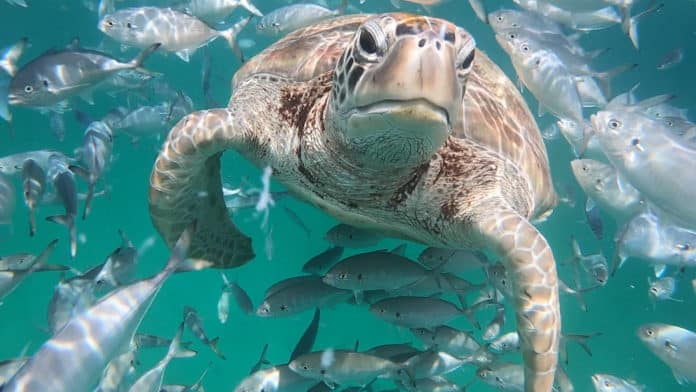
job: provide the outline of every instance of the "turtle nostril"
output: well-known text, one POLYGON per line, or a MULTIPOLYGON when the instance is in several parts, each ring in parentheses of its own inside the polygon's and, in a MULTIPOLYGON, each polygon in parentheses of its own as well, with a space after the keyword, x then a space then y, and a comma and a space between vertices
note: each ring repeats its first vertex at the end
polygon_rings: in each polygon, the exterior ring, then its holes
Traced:
POLYGON ((438 39, 438 41, 436 41, 436 45, 435 45, 437 50, 440 50, 441 48, 441 43, 438 39))
POLYGON ((421 47, 423 47, 425 45, 426 41, 424 38, 422 39, 418 42, 418 46, 421 47))

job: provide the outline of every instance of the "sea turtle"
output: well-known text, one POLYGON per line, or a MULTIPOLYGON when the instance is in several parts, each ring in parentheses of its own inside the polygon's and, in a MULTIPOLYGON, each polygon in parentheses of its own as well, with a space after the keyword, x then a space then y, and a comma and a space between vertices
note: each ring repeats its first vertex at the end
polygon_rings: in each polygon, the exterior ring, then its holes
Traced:
POLYGON ((526 391, 550 391, 553 383, 561 324, 555 263, 549 244, 530 221, 545 218, 556 204, 545 147, 533 117, 516 87, 476 44, 469 32, 445 20, 403 13, 337 17, 291 33, 246 63, 233 77, 233 92, 227 108, 201 111, 186 116, 171 131, 157 159, 150 180, 149 207, 155 227, 171 247, 189 222, 196 218, 198 225, 188 256, 209 260, 221 269, 240 265, 254 257, 250 240, 229 220, 221 189, 220 158, 224 151, 232 148, 259 167, 271 166, 274 179, 286 186, 295 196, 316 206, 342 222, 432 246, 452 248, 489 248, 502 256, 513 283, 517 325, 522 341, 526 391))

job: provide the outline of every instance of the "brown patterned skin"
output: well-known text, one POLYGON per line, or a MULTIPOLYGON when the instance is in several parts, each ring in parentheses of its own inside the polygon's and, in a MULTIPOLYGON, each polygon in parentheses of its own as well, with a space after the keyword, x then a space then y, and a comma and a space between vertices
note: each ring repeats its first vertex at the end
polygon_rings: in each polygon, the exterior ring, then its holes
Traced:
POLYGON ((543 142, 532 116, 518 91, 501 70, 479 49, 465 30, 439 19, 407 14, 389 14, 374 16, 361 15, 336 18, 287 36, 247 63, 235 76, 229 107, 190 114, 171 130, 151 175, 150 206, 153 223, 171 247, 191 219, 199 223, 188 255, 211 261, 219 268, 237 267, 253 257, 250 240, 228 219, 220 184, 220 154, 232 148, 259 167, 271 166, 274 179, 285 185, 295 196, 311 203, 343 222, 432 246, 455 248, 488 248, 501 255, 513 280, 514 300, 525 365, 525 391, 551 391, 557 361, 558 341, 561 326, 555 263, 550 247, 529 220, 546 217, 556 203, 543 142))

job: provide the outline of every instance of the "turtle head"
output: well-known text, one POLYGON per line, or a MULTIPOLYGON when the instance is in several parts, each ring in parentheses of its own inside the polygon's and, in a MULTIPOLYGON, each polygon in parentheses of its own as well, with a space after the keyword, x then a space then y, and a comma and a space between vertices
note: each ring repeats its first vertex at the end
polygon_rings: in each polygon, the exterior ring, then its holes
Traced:
POLYGON ((364 157, 364 161, 382 167, 387 166, 402 167, 425 163, 442 146, 452 130, 463 127, 463 100, 467 78, 472 67, 475 54, 475 41, 468 32, 447 21, 430 17, 404 14, 385 14, 369 19, 358 28, 352 40, 336 64, 330 107, 334 128, 348 147, 364 157))

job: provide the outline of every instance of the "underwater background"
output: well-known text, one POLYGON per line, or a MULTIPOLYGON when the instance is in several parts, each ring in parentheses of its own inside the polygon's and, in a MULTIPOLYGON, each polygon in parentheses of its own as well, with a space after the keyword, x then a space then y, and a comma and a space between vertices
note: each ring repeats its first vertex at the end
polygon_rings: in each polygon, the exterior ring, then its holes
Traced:
MULTIPOLYGON (((696 331, 696 297, 687 283, 694 277, 691 270, 674 296, 684 302, 664 301, 655 304, 648 298, 646 277, 652 274, 650 265, 631 258, 606 286, 585 294, 588 311, 582 311, 573 296, 561 296, 564 332, 584 334, 602 333, 589 341, 592 357, 570 343, 567 371, 577 391, 592 391, 590 376, 596 372, 614 374, 646 385, 650 391, 696 391, 696 386, 679 386, 667 366, 642 345, 636 335, 637 326, 649 322, 663 322, 696 331)), ((22 202, 20 181, 16 181, 17 205, 11 227, 0 227, 0 256, 20 252, 38 253, 55 237, 60 241, 49 262, 69 265, 82 271, 103 261, 120 243, 119 228, 138 246, 152 238, 155 244, 140 256, 137 276, 148 277, 162 269, 170 253, 150 222, 147 199, 150 172, 162 141, 147 137, 134 144, 128 137, 115 137, 112 163, 97 188, 109 187, 108 195, 95 198, 90 216, 76 225, 81 238, 76 259, 70 261, 66 229, 43 219, 62 212, 62 206, 40 206, 37 217, 37 235, 29 237, 27 211, 22 202)), ((274 364, 284 363, 312 317, 312 311, 286 318, 265 318, 243 315, 233 302, 227 324, 219 324, 216 307, 222 285, 218 269, 175 275, 166 283, 140 327, 140 332, 173 337, 186 304, 198 310, 209 337, 219 336, 219 348, 228 358, 223 361, 186 331, 186 338, 198 352, 197 357, 172 360, 165 375, 165 383, 192 384, 209 364, 213 364, 203 383, 207 391, 231 391, 255 363, 265 342, 269 344, 267 359, 274 364)), ((696 106, 696 2, 686 0, 666 0, 663 10, 640 21, 640 51, 635 50, 618 26, 590 33, 580 39, 587 50, 607 47, 611 50, 594 61, 595 69, 603 70, 627 63, 638 63, 639 67, 616 77, 611 86, 614 93, 624 92, 640 81, 639 96, 675 93, 674 106, 689 108, 696 106), (684 48, 685 61, 670 70, 658 71, 654 65, 674 47, 684 48)), ((316 209, 291 197, 276 201, 265 228, 253 208, 238 212, 233 219, 253 240, 256 258, 240 268, 225 271, 229 279, 238 281, 258 306, 267 287, 282 279, 300 274, 305 261, 330 247, 322 236, 337 222, 316 209), (284 210, 283 205, 295 212, 312 231, 309 239, 284 210)), ((96 28, 97 16, 76 0, 34 0, 27 9, 0 2, 0 47, 27 36, 31 44, 20 61, 20 65, 52 47, 62 47, 78 36, 83 47, 94 48, 104 42, 104 50, 120 59, 131 59, 138 50, 123 51, 96 28)), ((604 216, 604 239, 597 240, 584 220, 584 197, 569 168, 573 153, 563 138, 546 141, 556 190, 576 203, 560 203, 550 218, 538 226, 552 247, 559 264, 571 256, 570 238, 575 235, 586 255, 601 251, 610 259, 614 251, 613 236, 617 229, 610 217, 604 216)), ((0 305, 0 359, 16 357, 28 345, 30 354, 48 338, 46 310, 60 273, 44 272, 31 275, 0 305)), ((388 343, 417 342, 408 330, 397 328, 370 315, 366 307, 346 304, 324 309, 315 348, 352 348, 358 339, 361 349, 388 343)), ((49 128, 48 118, 31 109, 13 108, 14 132, 0 124, 0 157, 27 150, 54 149, 69 155, 82 144, 84 127, 67 112, 65 140, 59 142, 49 128)), ((445 18, 467 29, 475 37, 478 47, 488 53, 514 81, 514 73, 508 57, 495 41, 492 29, 476 18, 465 0, 451 0, 432 8, 434 16, 445 18)), ((197 109, 205 107, 201 87, 202 52, 196 53, 188 64, 171 55, 157 54, 147 61, 146 68, 163 74, 171 86, 191 96, 197 109)), ((210 43, 212 62, 212 95, 222 105, 229 99, 231 78, 240 65, 223 40, 210 43)), ((261 188, 261 172, 232 151, 223 157, 223 182, 233 189, 243 181, 261 188)), ((104 116, 117 102, 105 94, 96 94, 94 106, 76 99, 77 108, 95 117, 104 116)), ((258 36, 251 25, 238 36, 256 41, 254 46, 242 49, 248 59, 273 42, 272 38, 258 36)), ((166 347, 140 350, 138 375, 152 367, 166 352, 166 347)), ((350 4, 367 13, 394 11, 394 7, 387 0, 369 0, 360 5, 357 0, 350 4)), ((466 366, 447 376, 463 385, 475 378, 475 368, 466 366)), ((254 3, 264 14, 287 3, 280 1, 258 0, 254 3)), ((515 5, 510 1, 485 1, 488 11, 515 5)), ((406 254, 414 260, 424 247, 409 242, 406 254)), ((392 248, 404 242, 388 238, 372 249, 392 248)), ((503 333, 515 330, 514 317, 509 308, 503 333)), ((483 326, 494 316, 491 309, 477 314, 483 326)), ((538 118, 540 130, 556 121, 551 115, 538 118)), ((493 388, 476 381, 466 391, 487 391, 493 388)), ((145 1, 116 2, 117 8, 154 3, 145 1)), ((463 317, 449 324, 466 330, 472 328, 463 317)), ((560 265, 560 275, 571 282, 571 267, 560 265)), ((527 91, 524 95, 534 114, 538 104, 527 91)), ((483 272, 464 277, 473 282, 484 282, 483 272)), ((418 5, 403 3, 402 9, 423 12, 418 5)), ((366 251, 362 249, 346 249, 345 256, 366 251)), ((81 191, 87 190, 84 181, 77 180, 81 191)), ((273 182, 272 190, 283 190, 282 186, 273 182)), ((231 21, 244 14, 239 8, 231 21)))

